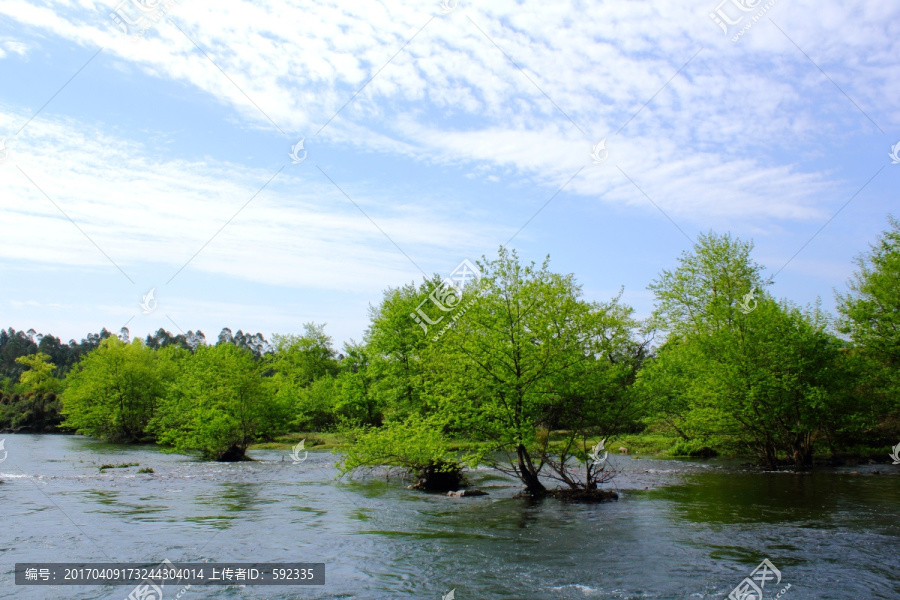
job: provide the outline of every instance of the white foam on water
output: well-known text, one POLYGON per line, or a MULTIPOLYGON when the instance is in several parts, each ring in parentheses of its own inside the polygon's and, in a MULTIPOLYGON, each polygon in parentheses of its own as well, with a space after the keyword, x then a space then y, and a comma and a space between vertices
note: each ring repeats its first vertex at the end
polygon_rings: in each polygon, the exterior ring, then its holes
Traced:
POLYGON ((586 595, 591 595, 599 592, 599 590, 585 585, 577 584, 568 584, 570 585, 560 586, 550 588, 554 591, 562 591, 568 588, 574 588, 580 591, 586 595))

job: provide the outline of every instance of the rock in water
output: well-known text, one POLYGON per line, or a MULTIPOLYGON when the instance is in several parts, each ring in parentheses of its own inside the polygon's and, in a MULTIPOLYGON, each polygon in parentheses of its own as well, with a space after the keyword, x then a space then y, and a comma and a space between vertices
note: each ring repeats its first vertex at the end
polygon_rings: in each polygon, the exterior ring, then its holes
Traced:
POLYGON ((451 491, 447 493, 448 496, 455 497, 482 496, 487 495, 489 493, 479 490, 460 490, 458 491, 451 491))

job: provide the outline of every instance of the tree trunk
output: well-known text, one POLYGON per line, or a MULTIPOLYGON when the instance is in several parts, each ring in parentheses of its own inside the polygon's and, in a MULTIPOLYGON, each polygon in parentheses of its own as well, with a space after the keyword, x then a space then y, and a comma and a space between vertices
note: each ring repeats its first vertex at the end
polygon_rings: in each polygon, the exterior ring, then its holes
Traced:
POLYGON ((517 448, 518 466, 519 475, 526 487, 526 491, 531 494, 540 495, 546 493, 546 488, 541 482, 524 445, 520 444, 517 448))
POLYGON ((804 468, 812 465, 812 446, 809 433, 800 433, 795 438, 793 444, 793 457, 796 467, 800 468, 804 468))
POLYGON ((236 444, 232 444, 229 448, 218 453, 216 460, 220 462, 238 462, 246 460, 245 452, 246 448, 236 444))
POLYGON ((764 447, 764 455, 763 455, 765 467, 769 470, 777 470, 777 454, 776 450, 772 444, 766 443, 764 447))

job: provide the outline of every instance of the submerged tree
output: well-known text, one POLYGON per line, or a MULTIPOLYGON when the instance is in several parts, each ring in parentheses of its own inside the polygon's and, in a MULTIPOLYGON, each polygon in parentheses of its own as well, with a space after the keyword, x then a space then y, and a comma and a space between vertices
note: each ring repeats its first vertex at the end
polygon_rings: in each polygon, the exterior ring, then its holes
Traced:
POLYGON ((357 430, 349 432, 352 443, 348 445, 341 466, 342 474, 366 467, 371 468, 382 467, 399 469, 416 479, 413 487, 426 491, 442 491, 457 490, 466 484, 462 468, 467 462, 474 466, 478 459, 473 455, 459 457, 456 452, 451 451, 438 426, 418 417, 412 417, 402 422, 391 422, 382 427, 357 430))
POLYGON ((548 463, 558 480, 572 487, 595 487, 595 478, 580 482, 568 476, 568 456, 559 456, 559 450, 571 455, 579 437, 581 445, 575 456, 584 456, 586 437, 605 427, 615 428, 618 424, 605 420, 604 410, 615 412, 624 397, 615 380, 620 374, 612 376, 602 389, 589 389, 617 368, 607 361, 629 338, 630 310, 620 305, 617 297, 605 305, 585 301, 573 276, 552 273, 546 260, 542 265, 522 264, 515 253, 502 248, 497 258, 480 263, 483 278, 470 294, 475 298, 453 331, 441 338, 432 349, 431 392, 437 399, 449 430, 464 432, 506 458, 501 461, 486 453, 486 461, 497 469, 520 478, 527 493, 538 495, 547 491, 540 475, 548 463), (545 431, 557 426, 570 427, 571 437, 556 449, 549 448, 545 431))
POLYGON ((282 430, 287 416, 282 408, 265 390, 258 364, 251 353, 232 344, 221 344, 214 346, 202 346, 192 355, 179 362, 177 374, 169 387, 158 415, 152 420, 151 427, 161 443, 170 445, 177 451, 200 451, 205 458, 227 461, 245 460, 247 447, 264 434, 273 435, 282 430))

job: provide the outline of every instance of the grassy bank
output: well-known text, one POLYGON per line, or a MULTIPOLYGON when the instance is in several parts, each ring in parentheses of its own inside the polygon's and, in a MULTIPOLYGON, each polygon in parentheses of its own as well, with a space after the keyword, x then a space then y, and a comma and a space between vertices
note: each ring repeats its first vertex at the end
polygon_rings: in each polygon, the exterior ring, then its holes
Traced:
POLYGON ((277 449, 290 450, 302 440, 305 440, 304 445, 304 449, 314 449, 318 450, 338 448, 346 442, 346 437, 338 433, 297 432, 278 436, 274 441, 258 444, 251 445, 249 450, 267 449, 265 450, 277 449))

